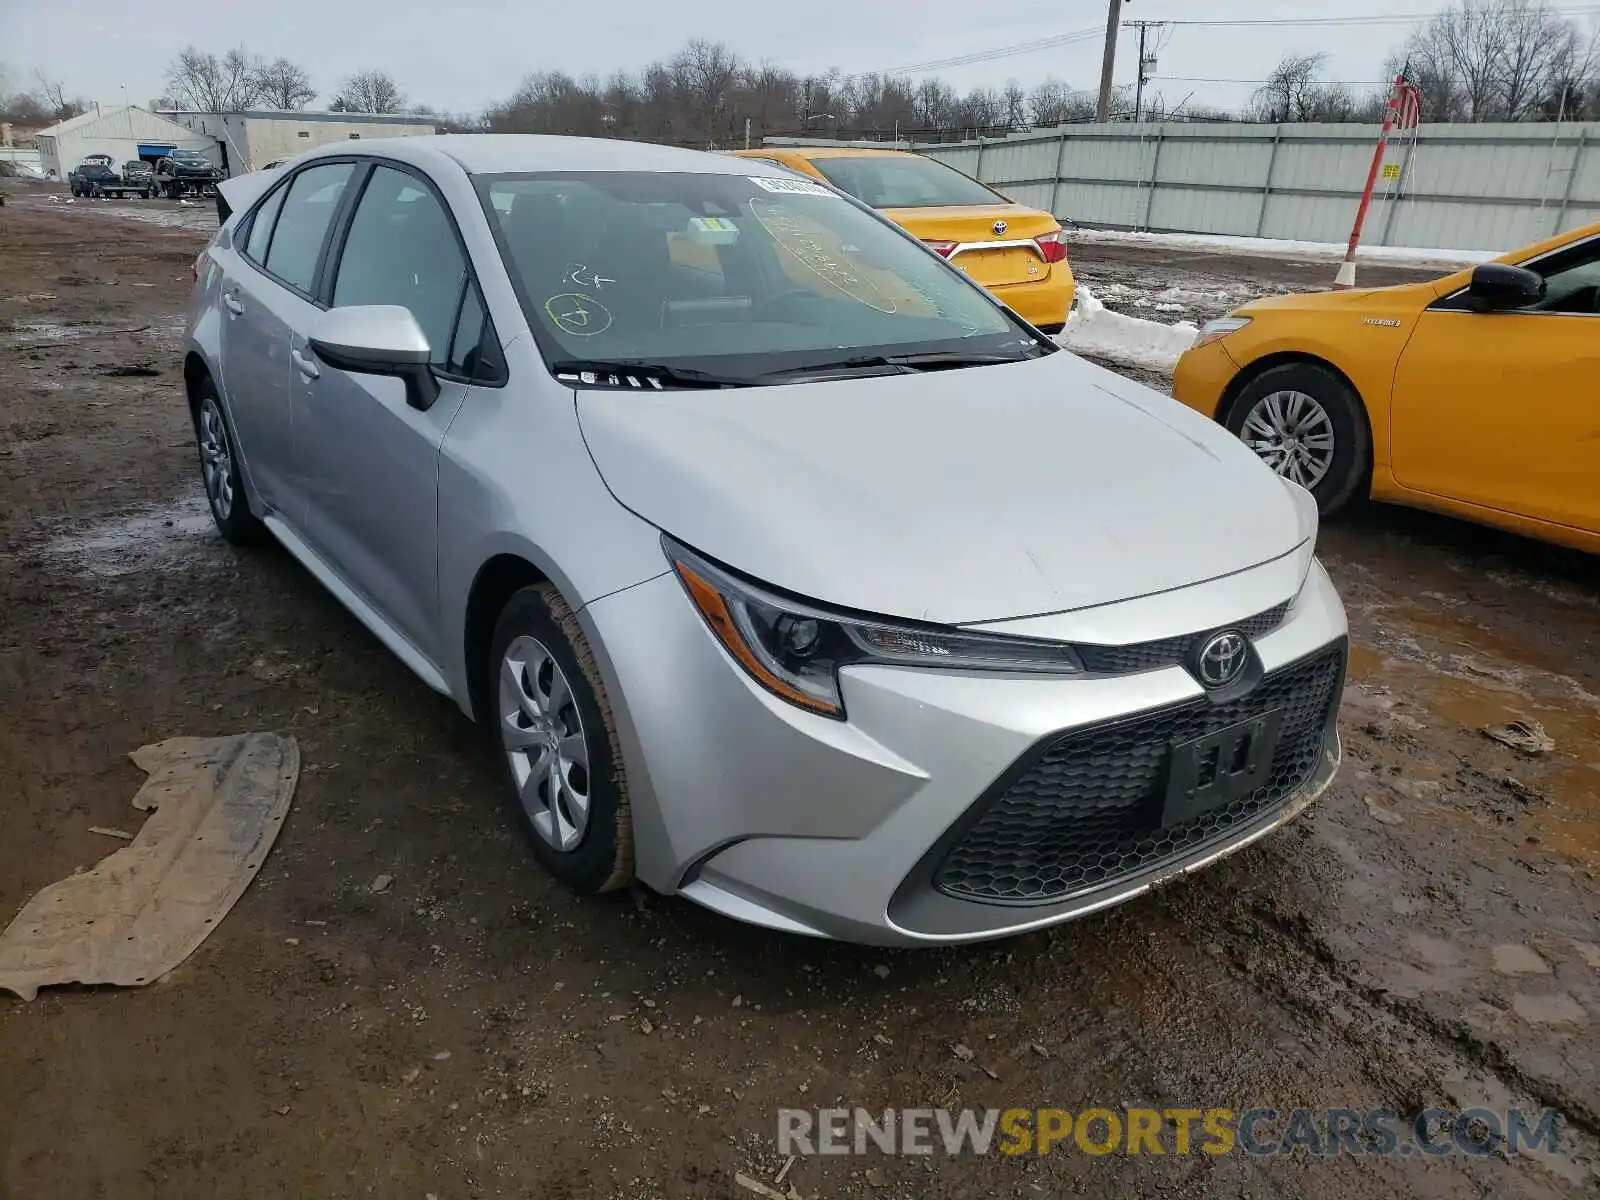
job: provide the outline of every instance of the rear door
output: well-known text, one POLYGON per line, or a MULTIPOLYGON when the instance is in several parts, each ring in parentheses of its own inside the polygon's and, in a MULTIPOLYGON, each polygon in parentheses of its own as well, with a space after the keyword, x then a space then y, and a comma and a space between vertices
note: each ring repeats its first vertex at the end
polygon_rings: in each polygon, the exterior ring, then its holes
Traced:
POLYGON ((299 524, 291 403, 293 337, 305 331, 320 309, 313 299, 317 269, 340 197, 354 167, 350 161, 315 165, 297 173, 267 196, 234 236, 236 253, 225 261, 221 294, 225 317, 221 339, 223 385, 240 452, 256 493, 268 510, 283 516, 292 527, 299 524))
POLYGON ((1526 265, 1546 277, 1547 293, 1541 304, 1511 312, 1481 313, 1470 311, 1461 295, 1446 297, 1424 312, 1398 364, 1392 402, 1392 456, 1396 479, 1406 488, 1529 518, 1600 533, 1600 324, 1600 238, 1593 238, 1526 265))
MULTIPOLYGON (((326 291, 332 307, 384 304, 409 308, 429 342, 442 391, 433 406, 423 412, 408 406, 404 384, 397 378, 343 372, 316 360, 314 375, 296 374, 294 406, 297 450, 308 473, 306 539, 330 566, 428 659, 441 661, 437 632, 437 492, 439 451, 447 429, 477 380, 481 347, 498 348, 454 221, 442 197, 422 175, 394 164, 379 164, 368 175, 330 264, 326 291)), ((312 360, 315 353, 302 343, 299 353, 312 360)))

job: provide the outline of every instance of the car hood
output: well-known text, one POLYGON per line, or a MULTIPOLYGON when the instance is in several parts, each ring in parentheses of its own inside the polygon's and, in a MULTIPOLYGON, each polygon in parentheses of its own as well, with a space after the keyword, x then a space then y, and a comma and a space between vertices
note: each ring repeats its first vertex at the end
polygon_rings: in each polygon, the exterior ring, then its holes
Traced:
POLYGON ((596 466, 618 501, 685 544, 767 584, 834 606, 946 624, 963 624, 1074 610, 1168 590, 1238 572, 1289 553, 1306 539, 1296 507, 1284 485, 1231 435, 1178 403, 1063 352, 1019 364, 747 389, 640 392, 578 391, 578 418, 596 466))
POLYGON ((1309 311, 1343 312, 1356 311, 1383 311, 1411 307, 1421 308, 1449 290, 1454 290, 1456 275, 1442 279, 1388 287, 1340 290, 1265 297, 1252 300, 1233 311, 1241 315, 1257 315, 1280 311, 1304 312, 1309 311))

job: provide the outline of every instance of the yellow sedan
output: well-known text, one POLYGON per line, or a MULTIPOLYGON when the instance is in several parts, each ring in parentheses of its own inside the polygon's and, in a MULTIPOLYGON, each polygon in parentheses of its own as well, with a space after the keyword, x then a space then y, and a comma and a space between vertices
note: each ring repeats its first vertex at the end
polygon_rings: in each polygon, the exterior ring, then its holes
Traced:
POLYGON ((1600 554, 1600 225, 1592 225, 1436 281, 1408 286, 1259 299, 1206 326, 1175 372, 1175 398, 1225 424, 1277 472, 1311 489, 1325 514, 1361 497, 1432 509, 1600 554))
POLYGON ((732 152, 737 156, 764 159, 832 185, 876 209, 947 259, 1030 323, 1048 333, 1060 332, 1072 304, 1075 288, 1059 223, 1050 213, 1022 206, 937 160, 902 151, 843 147, 765 147, 732 152))

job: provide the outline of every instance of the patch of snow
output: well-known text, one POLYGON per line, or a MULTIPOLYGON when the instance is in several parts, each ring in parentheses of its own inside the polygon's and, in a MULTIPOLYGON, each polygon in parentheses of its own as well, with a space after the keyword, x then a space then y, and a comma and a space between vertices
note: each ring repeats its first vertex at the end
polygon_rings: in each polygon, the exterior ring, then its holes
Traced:
POLYGON ((14 322, 9 332, 17 340, 68 341, 82 336, 81 328, 49 322, 14 322))
MULTIPOLYGON (((1154 248, 1226 253, 1275 258, 1292 261, 1335 262, 1342 260, 1346 248, 1343 244, 1277 239, 1182 233, 1157 233, 1079 228, 1071 232, 1071 241, 1089 244, 1132 244, 1154 248)), ((1357 262, 1435 269, 1454 269, 1491 260, 1505 252, 1377 246, 1363 246, 1358 251, 1357 262)))
POLYGON ((1198 333, 1197 325, 1189 322, 1167 323, 1135 317, 1111 311, 1085 286, 1079 283, 1075 303, 1064 329, 1054 340, 1067 350, 1167 374, 1172 373, 1180 356, 1192 346, 1198 333))
POLYGON ((148 507, 97 523, 82 533, 61 534, 42 547, 44 555, 72 561, 85 574, 102 577, 117 577, 136 573, 195 555, 216 532, 208 503, 203 496, 187 495, 168 505, 148 507))

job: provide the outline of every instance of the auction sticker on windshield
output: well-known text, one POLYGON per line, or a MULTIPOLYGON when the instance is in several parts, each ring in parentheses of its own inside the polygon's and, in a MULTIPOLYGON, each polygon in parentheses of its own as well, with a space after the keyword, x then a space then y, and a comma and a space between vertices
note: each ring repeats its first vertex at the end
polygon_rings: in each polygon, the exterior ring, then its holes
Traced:
POLYGON ((790 194, 811 195, 837 198, 837 194, 821 184, 805 180, 769 177, 748 177, 751 182, 769 192, 790 194))

